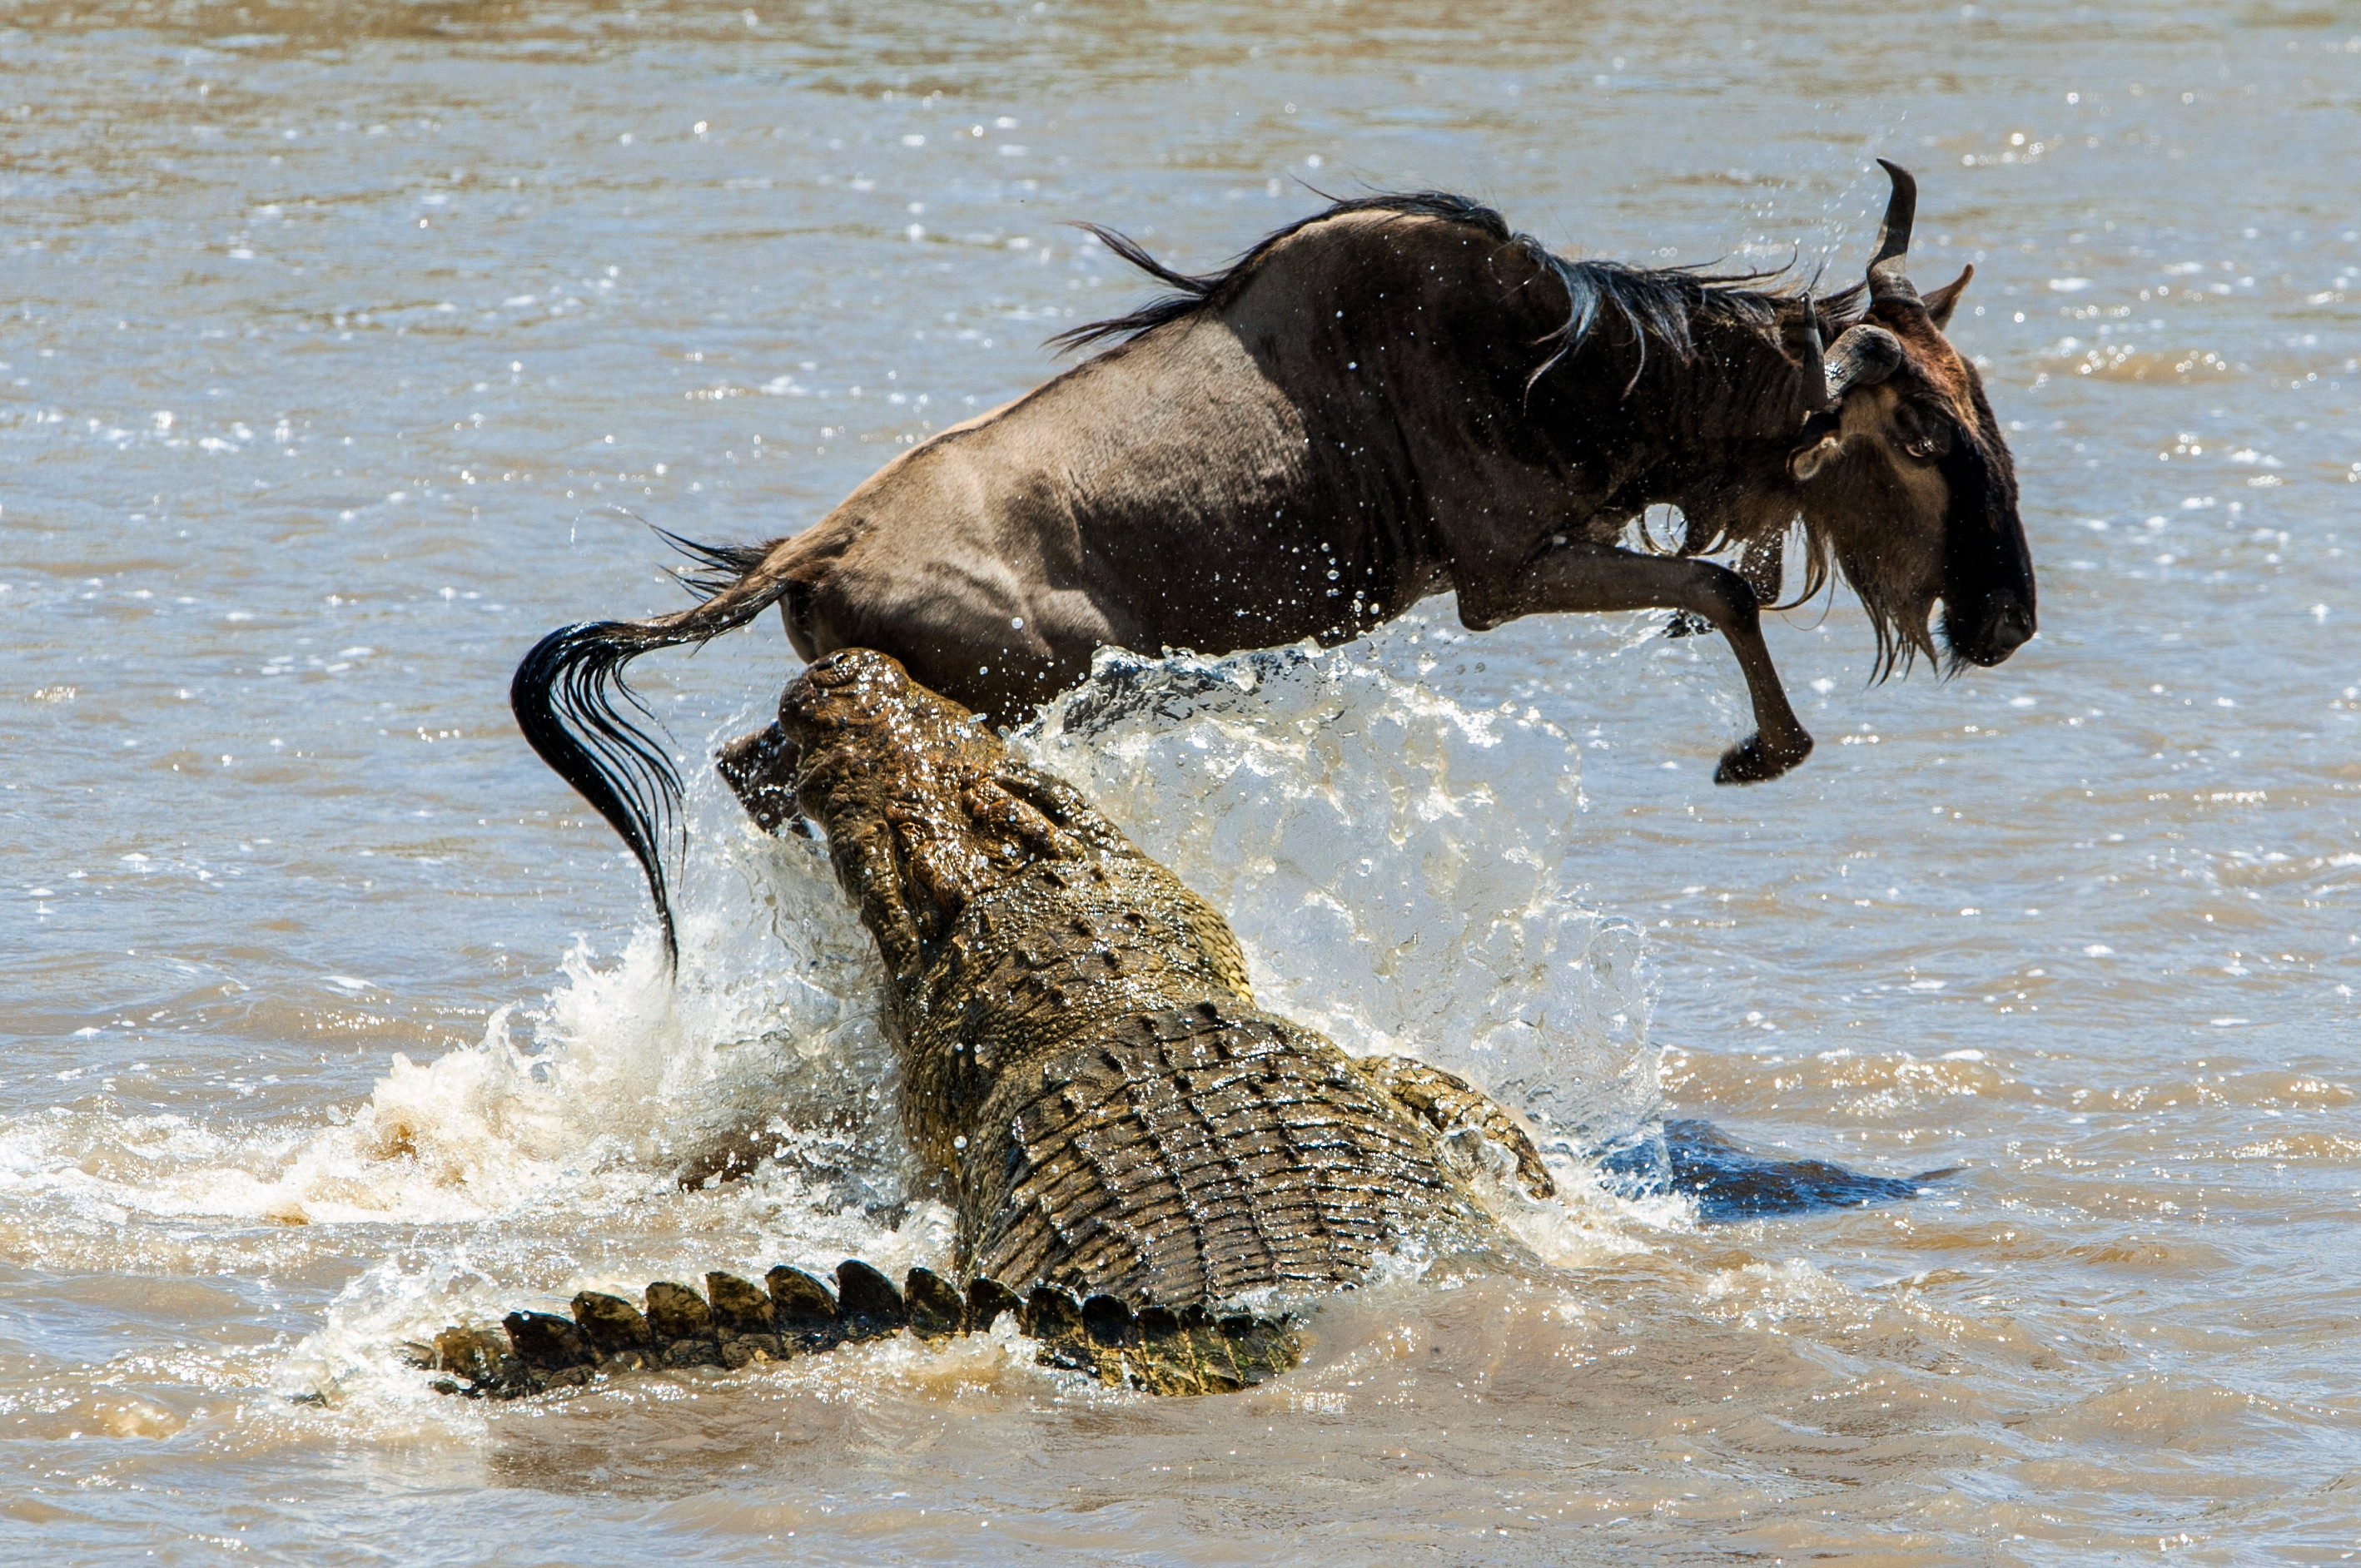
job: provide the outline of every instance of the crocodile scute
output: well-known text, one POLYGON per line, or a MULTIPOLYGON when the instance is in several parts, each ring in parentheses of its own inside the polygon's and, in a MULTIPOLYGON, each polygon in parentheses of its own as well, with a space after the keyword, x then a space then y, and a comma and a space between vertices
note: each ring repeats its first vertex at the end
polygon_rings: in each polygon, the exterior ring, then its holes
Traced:
POLYGON ((585 1386, 616 1373, 701 1366, 738 1369, 908 1332, 930 1342, 990 1331, 1005 1316, 1038 1344, 1041 1364, 1086 1372, 1104 1383, 1169 1395, 1222 1392, 1248 1387, 1294 1365, 1301 1344, 1285 1317, 1151 1307, 1137 1311, 1120 1298, 1100 1294, 1081 1300, 1054 1286, 1038 1286, 1023 1299, 994 1279, 977 1279, 963 1292, 930 1269, 913 1267, 900 1288, 863 1262, 847 1259, 838 1269, 836 1293, 807 1273, 782 1266, 769 1272, 770 1292, 727 1272, 708 1273, 706 1297, 678 1283, 657 1281, 647 1287, 644 1311, 612 1295, 585 1291, 576 1297, 569 1318, 537 1312, 511 1312, 498 1332, 482 1328, 447 1327, 429 1343, 406 1346, 413 1365, 435 1374, 436 1390, 475 1398, 509 1398, 585 1386))
POLYGON ((1256 1006, 1239 944, 1222 917, 1064 783, 1018 758, 972 714, 918 685, 887 655, 851 648, 816 662, 785 689, 776 723, 724 749, 719 767, 759 826, 818 832, 887 969, 886 1025, 903 1063, 901 1108, 911 1143, 956 1207, 952 1279, 917 1268, 898 1287, 858 1259, 839 1267, 835 1292, 797 1269, 774 1268, 761 1288, 726 1273, 708 1275, 705 1291, 657 1281, 640 1305, 586 1291, 570 1317, 513 1312, 501 1332, 454 1327, 412 1353, 453 1391, 504 1397, 580 1384, 615 1371, 781 1360, 906 1329, 924 1339, 981 1332, 1012 1310, 1045 1362, 1159 1393, 1213 1392, 1251 1386, 1296 1364, 1301 1348, 1291 1319, 1235 1309, 1243 1298, 1297 1299, 1359 1282, 1404 1242, 1494 1246, 1498 1227, 1470 1179, 1472 1139, 1504 1148, 1529 1193, 1552 1190, 1537 1152, 1513 1115, 1452 1074, 1400 1058, 1355 1059, 1321 1036, 1256 1006))

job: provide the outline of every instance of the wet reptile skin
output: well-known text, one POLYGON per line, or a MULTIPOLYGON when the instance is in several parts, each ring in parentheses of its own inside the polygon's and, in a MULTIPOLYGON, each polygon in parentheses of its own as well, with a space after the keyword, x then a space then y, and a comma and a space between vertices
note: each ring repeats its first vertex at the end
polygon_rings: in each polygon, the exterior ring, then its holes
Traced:
POLYGON ((903 1057, 903 1111, 913 1143, 958 1205, 954 1268, 968 1288, 914 1268, 903 1291, 857 1259, 838 1269, 838 1292, 791 1268, 772 1269, 764 1289, 726 1274, 708 1275, 706 1296, 670 1281, 649 1286, 644 1309, 594 1291, 575 1298, 572 1318, 511 1313, 505 1341, 481 1328, 455 1327, 412 1351, 421 1365, 464 1378, 445 1391, 514 1398, 620 1371, 774 1360, 907 1329, 926 1338, 987 1329, 1005 1311, 1043 1345, 1042 1360, 1159 1393, 1237 1389, 1288 1369, 1301 1353, 1287 1320, 1220 1310, 1258 1291, 1295 1299, 1356 1282, 1401 1242, 1505 1250, 1470 1185, 1462 1130, 1507 1148, 1528 1191, 1552 1190, 1536 1151, 1512 1117, 1458 1078, 1399 1058, 1356 1061, 1323 1037, 1255 1007, 1236 939, 1222 918, 1063 783, 1017 759, 970 713, 917 685, 886 655, 850 649, 818 662, 786 689, 776 724, 726 749, 719 769, 766 829, 815 822, 888 968, 887 1026, 903 1057))
POLYGON ((762 820, 779 821, 788 800, 826 831, 836 871, 884 952, 891 977, 890 1025, 905 1057, 905 1116, 920 1152, 950 1173, 959 1203, 959 1269, 1025 1287, 1039 1280, 1143 1303, 1213 1302, 1266 1288, 1312 1290, 1353 1281, 1403 1237, 1445 1238, 1489 1228, 1433 1125, 1388 1084, 1407 1070, 1481 1099, 1433 1069, 1365 1067, 1317 1035, 1255 1007, 1235 939, 1222 918, 1064 784, 1017 759, 966 711, 917 685, 886 655, 851 650, 818 663, 786 690, 776 729, 735 746, 723 769, 762 820))

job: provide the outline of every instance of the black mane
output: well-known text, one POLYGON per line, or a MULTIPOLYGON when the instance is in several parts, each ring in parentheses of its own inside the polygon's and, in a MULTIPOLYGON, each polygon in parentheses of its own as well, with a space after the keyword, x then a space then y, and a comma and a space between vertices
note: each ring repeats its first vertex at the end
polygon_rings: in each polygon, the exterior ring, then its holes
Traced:
POLYGON ((1303 228, 1337 216, 1366 211, 1383 211, 1404 216, 1427 216, 1473 225, 1497 241, 1510 241, 1513 233, 1498 211, 1451 192, 1379 193, 1334 202, 1328 208, 1307 215, 1265 236, 1227 268, 1214 273, 1190 276, 1165 266, 1130 238, 1097 224, 1078 224, 1125 260, 1181 291, 1155 300, 1125 315, 1086 324, 1052 336, 1049 342, 1062 348, 1079 348, 1107 338, 1128 339, 1190 314, 1204 305, 1218 291, 1258 262, 1268 251, 1303 228))
MULTIPOLYGON (((1771 330, 1779 304, 1809 296, 1804 291, 1757 287, 1782 275, 1779 270, 1719 274, 1693 267, 1642 268, 1607 260, 1573 260, 1558 256, 1532 236, 1513 231, 1499 211, 1463 196, 1439 192, 1382 193, 1340 201, 1269 234, 1224 269, 1200 275, 1185 274, 1163 264, 1129 237, 1095 224, 1079 225, 1125 260, 1177 290, 1123 315, 1088 323, 1053 336, 1049 343, 1071 350, 1110 339, 1127 340, 1205 308, 1226 286, 1256 265, 1272 248, 1307 226, 1342 215, 1368 210, 1468 224, 1499 243, 1521 245, 1562 282, 1569 296, 1565 325, 1543 340, 1553 351, 1533 373, 1536 378, 1587 340, 1603 319, 1617 319, 1643 353, 1651 339, 1683 359, 1692 354, 1692 323, 1716 318, 1771 330)), ((1844 316, 1861 290, 1855 287, 1820 302, 1844 316)))

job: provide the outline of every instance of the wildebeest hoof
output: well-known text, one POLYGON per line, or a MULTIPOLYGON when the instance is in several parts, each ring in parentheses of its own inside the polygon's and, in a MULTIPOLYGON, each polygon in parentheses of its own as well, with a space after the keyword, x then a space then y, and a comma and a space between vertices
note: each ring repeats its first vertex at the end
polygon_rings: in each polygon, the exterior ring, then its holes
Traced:
POLYGON ((1777 778, 1804 761, 1814 748, 1809 735, 1799 735, 1796 742, 1777 750, 1765 745, 1759 733, 1730 748, 1722 756, 1714 778, 1717 784, 1752 784, 1777 778))

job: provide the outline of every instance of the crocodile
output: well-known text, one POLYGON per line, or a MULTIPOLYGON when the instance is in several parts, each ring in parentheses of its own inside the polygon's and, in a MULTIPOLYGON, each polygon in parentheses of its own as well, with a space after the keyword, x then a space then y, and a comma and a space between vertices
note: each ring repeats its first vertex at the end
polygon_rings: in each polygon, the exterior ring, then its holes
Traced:
POLYGON ((832 866, 884 960, 887 1030, 902 1062, 900 1107, 912 1146, 956 1212, 952 1279, 921 1267, 896 1283, 856 1258, 836 1270, 836 1289, 793 1267, 772 1268, 763 1284, 708 1273, 705 1288, 653 1282, 642 1306, 597 1291, 576 1297, 572 1315, 511 1313, 500 1334, 456 1326, 419 1351, 447 1391, 513 1397, 638 1368, 777 1360, 906 1329, 926 1339, 988 1330, 1009 1313, 1048 1362, 1157 1393, 1200 1393, 1246 1387, 1295 1365, 1301 1345, 1294 1318, 1268 1310, 1363 1281, 1406 1244, 1441 1255, 1524 1255, 1499 1224, 1478 1171, 1489 1163, 1537 1199, 1555 1189, 1519 1118, 1455 1075, 1401 1057, 1354 1058, 1318 1034, 1256 1005, 1240 945, 1224 918, 1060 779, 1021 760, 977 715, 918 685, 887 654, 849 648, 816 662, 785 688, 776 722, 724 748, 718 767, 762 828, 824 834, 832 866))

